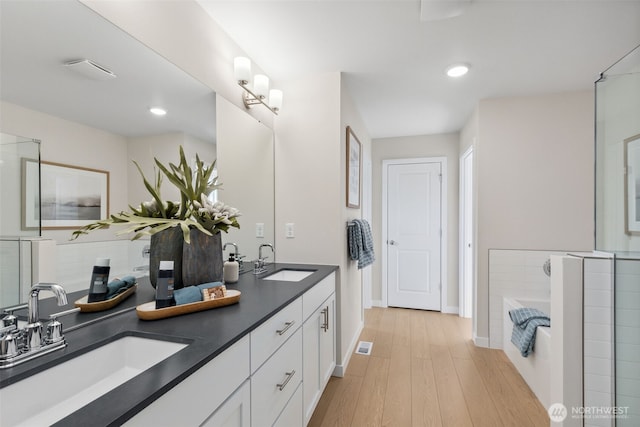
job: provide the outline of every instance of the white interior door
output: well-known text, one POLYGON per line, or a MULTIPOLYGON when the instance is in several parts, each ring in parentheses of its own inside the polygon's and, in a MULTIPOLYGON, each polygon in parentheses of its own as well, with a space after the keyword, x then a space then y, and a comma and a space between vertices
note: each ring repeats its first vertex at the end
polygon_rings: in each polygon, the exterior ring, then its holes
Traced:
POLYGON ((474 277, 474 253, 473 240, 474 236, 473 219, 473 152, 471 148, 461 157, 460 182, 460 206, 461 212, 460 221, 460 287, 459 291, 460 297, 460 316, 470 318, 472 317, 474 277))
POLYGON ((441 311, 441 252, 442 248, 441 187, 441 164, 437 162, 425 162, 423 163, 391 164, 387 165, 387 279, 387 300, 389 306, 423 309, 441 311))

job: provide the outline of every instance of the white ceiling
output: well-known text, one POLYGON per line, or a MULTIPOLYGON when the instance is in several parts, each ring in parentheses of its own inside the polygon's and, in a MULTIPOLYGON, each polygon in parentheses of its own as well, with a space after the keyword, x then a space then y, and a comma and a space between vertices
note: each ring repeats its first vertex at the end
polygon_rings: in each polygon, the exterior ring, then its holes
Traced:
MULTIPOLYGON (((420 21, 420 0, 197 0, 202 6, 270 77, 275 83, 310 73, 341 71, 349 91, 372 138, 453 132, 462 128, 480 99, 591 89, 599 74, 640 43, 640 0, 498 0, 475 0, 460 17, 428 22, 420 21), (472 68, 467 76, 454 81, 444 75, 445 68, 454 62, 468 62, 472 68)), ((283 109, 287 109, 285 92, 283 109)))
MULTIPOLYGON (((76 0, 57 1, 45 0, 16 1, 0 0, 0 99, 11 103, 124 136, 133 137, 178 132, 182 132, 209 142, 215 142, 215 92, 76 0), (87 58, 113 71, 118 77, 107 81, 96 81, 70 71, 63 62, 87 58), (157 105, 166 108, 169 114, 161 118, 150 115, 147 108, 157 105)), ((21 135, 27 137, 40 137, 37 135, 21 135)))

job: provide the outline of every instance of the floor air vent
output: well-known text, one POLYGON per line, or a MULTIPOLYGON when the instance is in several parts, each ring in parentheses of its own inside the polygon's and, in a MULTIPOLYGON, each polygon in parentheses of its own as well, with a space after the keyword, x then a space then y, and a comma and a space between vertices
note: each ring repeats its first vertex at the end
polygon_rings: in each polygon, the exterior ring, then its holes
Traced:
POLYGON ((358 345, 356 350, 356 354, 369 355, 371 354, 372 347, 373 343, 372 342, 360 341, 358 345))

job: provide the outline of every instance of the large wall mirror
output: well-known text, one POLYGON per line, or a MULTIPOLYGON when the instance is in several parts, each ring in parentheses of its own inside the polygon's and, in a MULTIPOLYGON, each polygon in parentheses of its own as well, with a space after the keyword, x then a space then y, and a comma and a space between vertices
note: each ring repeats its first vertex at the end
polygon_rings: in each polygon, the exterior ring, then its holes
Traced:
MULTIPOLYGON (((241 230, 231 229, 222 241, 236 243, 247 261, 257 258, 258 245, 274 241, 273 135, 271 130, 216 94, 212 88, 207 87, 78 1, 1 1, 0 6, 1 30, 1 57, 0 106, 3 110, 0 131, 42 140, 42 160, 53 160, 78 166, 95 167, 96 145, 120 140, 103 160, 111 175, 111 211, 122 210, 150 199, 131 160, 139 161, 148 176, 153 176, 153 156, 165 162, 178 162, 178 146, 182 144, 188 157, 196 154, 210 162, 217 160, 218 173, 223 184, 218 198, 242 211, 241 230), (58 127, 42 123, 42 114, 78 124, 94 131, 91 135, 106 132, 115 138, 82 138, 61 136, 58 127), (115 74, 115 79, 91 66, 84 70, 64 65, 67 61, 87 59, 115 74), (164 117, 153 117, 148 110, 155 106, 162 106, 168 111, 164 117), (24 130, 33 129, 33 135, 24 130)), ((68 245, 69 231, 44 231, 42 235, 68 245)), ((105 242, 115 238, 116 228, 88 238, 105 242)), ((3 182, 2 186, 16 186, 14 182, 3 182)), ((168 189, 164 197, 172 198, 168 189)))

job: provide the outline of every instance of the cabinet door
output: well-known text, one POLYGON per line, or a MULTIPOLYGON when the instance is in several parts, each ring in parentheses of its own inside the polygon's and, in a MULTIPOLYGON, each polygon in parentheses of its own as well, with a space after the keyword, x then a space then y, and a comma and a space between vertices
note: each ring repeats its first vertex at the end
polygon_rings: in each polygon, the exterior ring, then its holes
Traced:
POLYGON ((321 394, 320 385, 321 381, 320 368, 320 345, 321 329, 323 322, 323 316, 318 308, 303 325, 303 395, 305 426, 311 417, 321 394))
POLYGON ((325 318, 322 321, 324 326, 321 330, 320 339, 320 358, 319 362, 320 368, 320 378, 321 394, 332 375, 335 368, 336 360, 336 332, 335 309, 335 293, 321 306, 321 312, 325 318))
POLYGON ((335 294, 332 294, 309 318, 303 325, 303 396, 305 425, 309 422, 314 410, 335 367, 335 294))
POLYGON ((201 426, 204 427, 250 427, 250 382, 248 379, 243 385, 222 404, 201 426))

